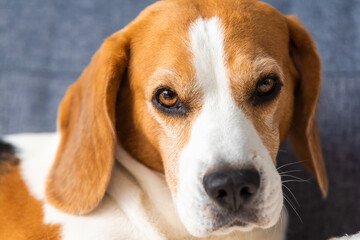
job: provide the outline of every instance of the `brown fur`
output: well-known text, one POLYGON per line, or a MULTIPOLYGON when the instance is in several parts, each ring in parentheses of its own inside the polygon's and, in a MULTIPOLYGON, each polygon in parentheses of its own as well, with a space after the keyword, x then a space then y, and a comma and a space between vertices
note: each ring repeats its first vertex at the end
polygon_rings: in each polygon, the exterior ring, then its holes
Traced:
POLYGON ((310 35, 297 18, 290 15, 287 19, 290 35, 290 53, 299 74, 298 87, 295 93, 295 109, 292 126, 290 133, 290 139, 293 145, 295 152, 300 158, 302 162, 316 177, 323 195, 326 196, 328 189, 328 182, 326 170, 321 149, 321 145, 319 135, 316 119, 316 115, 317 103, 320 96, 321 80, 321 62, 314 43, 310 35))
MULTIPOLYGON (((316 175, 321 189, 325 196, 327 189, 327 180, 315 118, 315 112, 320 90, 320 62, 313 42, 307 32, 298 21, 291 17, 285 17, 270 6, 260 2, 249 0, 238 1, 228 0, 207 1, 201 0, 170 0, 156 3, 147 9, 130 25, 106 39, 78 80, 68 91, 61 104, 59 112, 59 124, 61 139, 56 158, 48 178, 46 192, 48 201, 60 210, 74 214, 82 214, 92 211, 100 202, 108 185, 114 160, 115 148, 118 142, 137 160, 152 168, 164 173, 172 193, 176 195, 178 178, 178 155, 190 137, 191 125, 202 106, 203 93, 196 87, 195 71, 192 66, 192 55, 186 42, 190 24, 201 16, 205 18, 219 15, 225 27, 225 49, 230 70, 231 89, 235 100, 252 122, 275 161, 278 148, 290 131, 290 136, 296 152, 305 165, 316 175), (247 100, 256 82, 256 73, 267 69, 254 70, 254 60, 262 55, 270 57, 276 61, 280 69, 269 67, 268 71, 281 71, 284 86, 278 98, 272 104, 255 108, 247 100), (151 106, 151 100, 154 90, 161 84, 165 84, 174 89, 191 110, 187 117, 173 117, 162 114, 151 106), (174 70, 175 74, 153 74, 160 68, 174 70), (239 80, 238 68, 245 71, 239 80), (272 121, 267 120, 270 115, 272 121)), ((41 225, 42 218, 41 203, 31 198, 16 169, 1 177, 0 192, 0 220, 0 232, 9 231, 16 233, 15 226, 21 229, 26 220, 33 221, 31 231, 35 229, 45 237, 47 232, 55 239, 58 227, 41 225), (30 216, 31 220, 24 218, 22 222, 15 222, 21 215, 30 216), (14 198, 13 191, 20 192, 14 198)), ((32 236, 33 232, 24 232, 25 236, 32 236)))
POLYGON ((7 158, 4 162, 0 163, 0 239, 13 240, 36 240, 41 239, 56 240, 60 239, 60 226, 58 225, 44 224, 44 219, 42 203, 41 201, 37 200, 31 196, 24 181, 21 176, 19 167, 17 165, 18 159, 12 155, 7 158))
MULTIPOLYGON (((193 57, 184 40, 188 35, 189 25, 200 16, 204 17, 219 16, 225 27, 225 45, 229 67, 232 93, 238 105, 253 123, 275 161, 278 148, 290 131, 290 138, 296 152, 303 164, 316 176, 323 194, 326 195, 328 184, 320 144, 315 115, 320 89, 320 61, 314 44, 310 36, 298 20, 292 17, 285 17, 271 7, 263 3, 249 0, 239 1, 204 1, 200 0, 188 1, 174 1, 158 2, 147 9, 130 25, 107 39, 77 81, 68 91, 59 109, 59 125, 61 133, 61 141, 54 164, 48 178, 46 193, 49 201, 56 207, 68 213, 82 214, 93 210, 101 201, 109 181, 114 159, 115 147, 118 141, 134 158, 157 171, 164 172, 172 193, 176 194, 177 189, 178 155, 190 137, 191 125, 202 106, 202 92, 194 87, 196 83, 195 72, 191 63, 193 57), (187 117, 169 117, 149 108, 148 104, 151 100, 154 89, 162 83, 176 90, 179 96, 191 109, 187 117), (282 79, 284 86, 278 98, 270 105, 254 108, 247 99, 256 85, 257 74, 265 71, 278 72, 282 79), (255 60, 260 56, 273 58, 280 68, 274 67, 256 69, 255 60), (173 69, 175 74, 153 74, 160 68, 173 69), (273 114, 270 124, 266 117, 273 114)), ((45 236, 49 239, 60 239, 60 226, 43 224, 43 217, 42 203, 31 197, 16 165, 19 160, 11 154, 2 154, 0 168, 0 239, 41 239, 45 236)))
MULTIPOLYGON (((281 144, 286 138, 290 129, 294 129, 292 122, 294 113, 296 118, 299 113, 296 107, 294 112, 294 104, 299 105, 299 100, 295 98, 295 92, 303 91, 299 84, 305 84, 306 79, 298 77, 313 71, 315 76, 310 84, 317 85, 311 93, 314 97, 319 94, 321 78, 315 74, 320 71, 319 63, 307 68, 298 69, 300 53, 319 62, 316 49, 309 35, 300 24, 296 33, 289 28, 289 20, 269 5, 254 1, 190 1, 167 1, 158 8, 167 8, 167 13, 157 12, 157 19, 150 17, 141 21, 146 27, 141 28, 133 38, 136 43, 132 48, 133 54, 130 63, 129 84, 122 89, 120 96, 128 96, 119 101, 118 112, 129 112, 131 117, 119 114, 122 120, 118 121, 119 137, 124 146, 135 158, 154 169, 165 172, 169 184, 172 189, 176 189, 177 181, 177 164, 174 160, 189 138, 192 122, 201 106, 202 93, 195 90, 195 94, 191 95, 192 81, 196 71, 190 68, 192 56, 187 46, 183 44, 183 36, 188 36, 189 25, 200 16, 204 17, 219 16, 225 26, 225 51, 232 54, 227 55, 227 61, 231 70, 230 75, 231 85, 234 97, 239 106, 248 116, 254 124, 275 162, 278 150, 281 144), (178 137, 175 139, 167 137, 167 129, 152 117, 145 103, 150 100, 152 92, 147 89, 152 89, 161 84, 170 86, 178 91, 181 99, 195 103, 192 107, 198 106, 187 120, 174 118, 159 114, 155 115, 162 119, 169 128, 176 129, 178 137), (284 85, 278 99, 267 106, 255 107, 248 100, 255 88, 257 77, 255 72, 275 72, 282 77, 284 85), (165 67, 177 71, 182 79, 174 78, 172 82, 167 78, 151 78, 157 67, 165 67), (274 67, 254 69, 254 61, 261 56, 270 57, 276 61, 279 67, 274 67), (294 51, 292 42, 296 35, 307 35, 305 43, 312 52, 299 48, 294 51), (266 124, 266 118, 273 113, 273 120, 270 124, 266 124), (158 42, 163 38, 167 38, 166 45, 158 42), (245 9, 247 10, 240 13, 233 9, 245 9), (189 64, 179 64, 187 61, 189 64)), ((298 153, 301 161, 307 166, 313 162, 323 162, 320 148, 315 150, 318 156, 308 157, 298 153)), ((325 195, 327 182, 325 169, 320 170, 324 175, 318 179, 320 187, 325 195)), ((299 145, 304 146, 302 151, 309 151, 306 141, 314 141, 309 138, 303 138, 303 142, 299 145)), ((317 105, 317 98, 304 99, 310 104, 317 105)), ((316 139, 312 146, 321 144, 316 139)), ((319 169, 325 164, 318 164, 319 169)), ((292 141, 295 147, 296 143, 292 141)))
POLYGON ((59 124, 61 135, 61 141, 54 164, 48 178, 46 192, 49 202, 58 208, 69 213, 83 214, 93 210, 100 202, 104 194, 109 181, 114 159, 114 151, 116 143, 115 118, 115 108, 116 98, 122 74, 126 66, 128 55, 128 38, 121 30, 107 39, 74 85, 70 88, 61 104, 59 112, 59 124))

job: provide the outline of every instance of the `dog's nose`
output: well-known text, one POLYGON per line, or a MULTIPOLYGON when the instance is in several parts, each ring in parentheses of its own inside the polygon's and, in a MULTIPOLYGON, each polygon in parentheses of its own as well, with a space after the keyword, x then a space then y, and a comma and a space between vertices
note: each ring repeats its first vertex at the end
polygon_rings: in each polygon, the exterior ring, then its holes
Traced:
POLYGON ((260 184, 260 176, 257 170, 253 169, 244 169, 240 170, 226 170, 216 171, 205 175, 203 179, 203 183, 205 190, 211 199, 218 203, 219 205, 232 211, 236 211, 243 205, 247 203, 257 192, 259 188, 260 184))

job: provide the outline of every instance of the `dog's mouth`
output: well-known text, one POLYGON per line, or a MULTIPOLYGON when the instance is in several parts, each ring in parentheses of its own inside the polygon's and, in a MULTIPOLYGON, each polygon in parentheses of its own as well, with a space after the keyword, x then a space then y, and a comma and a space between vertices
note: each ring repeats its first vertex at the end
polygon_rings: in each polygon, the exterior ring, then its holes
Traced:
POLYGON ((229 221, 229 218, 226 220, 218 222, 214 225, 213 224, 213 229, 208 229, 210 234, 213 235, 217 235, 219 236, 229 234, 235 231, 246 232, 252 231, 255 228, 259 228, 266 229, 272 226, 269 225, 270 221, 271 220, 260 217, 253 218, 249 219, 241 217, 237 217, 229 221))
POLYGON ((227 226, 232 227, 236 227, 234 226, 241 227, 247 227, 249 224, 240 220, 236 220, 234 221, 227 226))
POLYGON ((219 235, 226 234, 230 232, 238 230, 238 231, 247 232, 252 230, 255 228, 262 228, 266 229, 272 226, 275 221, 276 223, 278 219, 275 215, 264 212, 264 209, 260 209, 256 207, 249 207, 247 208, 243 208, 238 211, 234 212, 228 211, 217 211, 215 215, 216 216, 213 223, 213 227, 212 231, 215 235, 219 235))
POLYGON ((233 220, 226 223, 219 224, 213 229, 212 230, 212 234, 217 235, 224 235, 237 230, 244 232, 252 230, 256 225, 255 223, 250 222, 237 218, 233 220))
POLYGON ((243 211, 239 212, 230 212, 222 211, 222 213, 218 213, 216 219, 215 223, 216 222, 213 226, 213 232, 216 232, 220 234, 229 232, 236 229, 239 230, 244 231, 248 231, 252 229, 253 227, 257 226, 259 222, 258 211, 254 209, 248 209, 244 210, 243 208, 243 211))

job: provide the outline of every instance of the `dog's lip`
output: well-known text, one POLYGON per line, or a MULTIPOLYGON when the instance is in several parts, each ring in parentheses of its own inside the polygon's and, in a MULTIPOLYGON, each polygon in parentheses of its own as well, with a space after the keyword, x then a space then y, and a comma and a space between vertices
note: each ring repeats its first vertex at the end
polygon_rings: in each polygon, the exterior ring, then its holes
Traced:
POLYGON ((255 226, 260 226, 258 220, 259 220, 257 215, 255 214, 256 215, 251 214, 247 216, 241 215, 240 216, 238 212, 224 217, 226 218, 224 219, 219 221, 214 229, 214 231, 220 230, 221 232, 221 229, 226 231, 228 229, 238 229, 245 230, 251 228, 255 226))
POLYGON ((238 218, 237 218, 233 219, 233 220, 226 223, 223 223, 217 226, 216 230, 221 229, 225 229, 235 227, 245 228, 249 226, 250 222, 248 222, 238 218))
POLYGON ((251 223, 244 221, 243 221, 239 219, 236 219, 226 224, 221 224, 223 225, 219 226, 212 230, 213 234, 218 235, 228 234, 229 233, 235 230, 241 230, 241 231, 245 229, 249 230, 249 226, 250 228, 252 225, 251 223))
POLYGON ((245 222, 238 219, 235 220, 231 223, 227 225, 230 227, 237 226, 241 227, 245 227, 249 224, 245 222))

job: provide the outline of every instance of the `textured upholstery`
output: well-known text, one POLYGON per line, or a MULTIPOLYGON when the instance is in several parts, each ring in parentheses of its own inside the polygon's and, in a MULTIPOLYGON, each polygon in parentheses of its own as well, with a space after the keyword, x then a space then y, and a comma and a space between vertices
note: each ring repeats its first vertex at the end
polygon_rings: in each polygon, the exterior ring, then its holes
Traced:
MULTIPOLYGON (((60 1, 20 0, 0 0, 0 135, 9 133, 55 131, 56 125, 57 107, 67 87, 77 78, 105 37, 126 25, 130 21, 146 6, 153 2, 149 0, 64 0, 60 1)), ((325 158, 330 180, 330 189, 327 200, 323 200, 314 180, 310 180, 310 184, 302 182, 285 183, 292 190, 300 205, 296 210, 302 219, 302 223, 289 205, 288 207, 291 217, 288 235, 290 240, 319 240, 345 233, 354 233, 360 229, 360 146, 360 52, 360 1, 354 0, 343 1, 339 0, 266 0, 283 13, 297 15, 311 32, 318 46, 323 62, 323 87, 319 110, 319 124, 325 158)), ((297 161, 289 146, 285 144, 279 155, 279 164, 297 161)), ((302 169, 299 163, 282 168, 283 170, 302 169)), ((305 179, 310 176, 305 172, 297 172, 293 174, 305 179)), ((289 192, 285 190, 286 195, 297 205, 289 192)))

